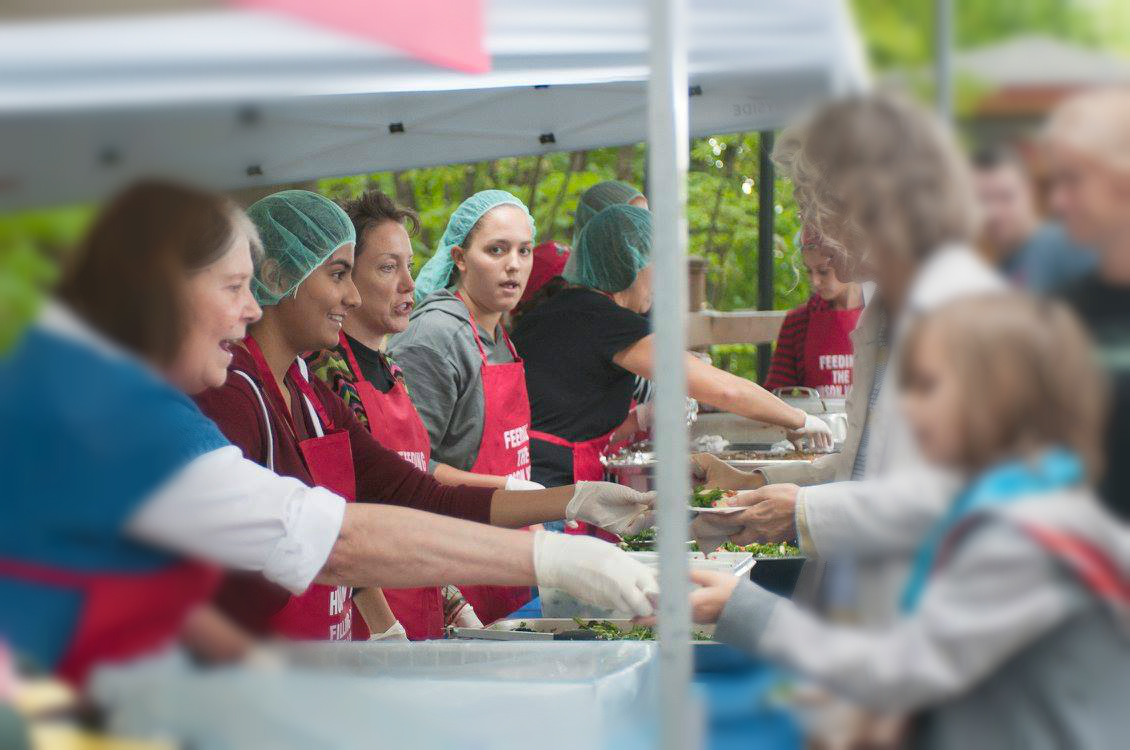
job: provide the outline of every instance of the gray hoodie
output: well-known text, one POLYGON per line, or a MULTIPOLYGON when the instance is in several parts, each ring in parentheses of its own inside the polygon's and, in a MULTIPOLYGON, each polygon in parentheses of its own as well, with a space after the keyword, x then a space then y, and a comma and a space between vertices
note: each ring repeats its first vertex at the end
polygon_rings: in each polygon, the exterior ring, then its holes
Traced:
MULTIPOLYGON (((390 338, 388 353, 404 371, 409 394, 430 436, 432 453, 432 471, 436 462, 447 464, 462 470, 470 470, 476 460, 481 439, 485 414, 481 374, 482 358, 471 332, 469 311, 464 303, 447 290, 439 290, 427 296, 412 313, 407 330, 390 338)), ((491 364, 500 364, 514 361, 499 327, 490 335, 479 327, 477 334, 491 364)))
POLYGON ((917 749, 1114 750, 1124 748, 1130 733, 1130 714, 1123 706, 1130 691, 1130 613, 1130 532, 1107 514, 1088 491, 1070 490, 1020 501, 966 522, 949 538, 951 552, 939 563, 916 612, 882 629, 851 629, 828 624, 748 582, 740 583, 722 612, 715 634, 718 639, 771 658, 881 712, 918 714, 908 745, 917 749), (1076 541, 1100 555, 1052 555, 1038 539, 1041 533, 1076 541), (1106 588, 1086 582, 1096 570, 1105 574, 1106 588))

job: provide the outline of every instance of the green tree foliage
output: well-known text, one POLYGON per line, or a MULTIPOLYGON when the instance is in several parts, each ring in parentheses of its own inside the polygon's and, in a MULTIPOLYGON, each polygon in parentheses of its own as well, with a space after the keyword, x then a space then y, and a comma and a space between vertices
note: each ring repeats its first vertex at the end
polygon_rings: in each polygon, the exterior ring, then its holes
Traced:
MULTIPOLYGON (((643 186, 645 153, 642 144, 536 157, 507 158, 489 162, 322 180, 318 187, 336 199, 355 195, 369 187, 379 187, 420 212, 424 228, 415 241, 418 263, 429 256, 453 206, 476 190, 492 187, 510 190, 530 204, 538 224, 539 238, 570 242, 573 212, 579 193, 600 180, 618 178, 643 186)), ((757 133, 698 139, 692 142, 688 195, 690 253, 706 258, 708 265, 708 304, 719 310, 749 308, 757 305, 757 133)), ((1024 32, 1047 33, 1080 42, 1130 48, 1130 3, 1121 0, 954 0, 958 48, 974 46, 1024 32)), ((29 318, 44 290, 56 278, 60 258, 78 237, 91 213, 86 209, 71 209, 0 217, 0 351, 9 343, 29 318)), ((933 0, 851 0, 873 64, 880 70, 924 71, 933 55, 933 0)), ((799 227, 789 185, 778 181, 773 209, 775 214, 774 263, 775 307, 782 308, 798 305, 807 293, 799 274, 794 237, 799 227)), ((752 361, 749 347, 717 350, 735 369, 748 372, 752 361)))
MULTIPOLYGON (((574 212, 581 192, 602 180, 621 179, 643 188, 645 151, 642 145, 507 159, 478 164, 449 166, 320 181, 318 189, 337 199, 351 198, 372 187, 381 189, 421 213, 422 230, 414 240, 417 267, 430 256, 456 203, 478 190, 493 188, 508 190, 526 202, 536 219, 539 241, 571 242, 574 212)), ((708 271, 707 305, 720 311, 757 307, 758 188, 759 134, 751 133, 698 139, 692 142, 688 190, 689 253, 706 259, 708 271)), ((777 181, 775 205, 774 270, 775 306, 788 308, 803 301, 806 291, 800 276, 795 241, 799 228, 796 209, 787 182, 777 181)), ((722 363, 750 377, 756 371, 753 346, 718 347, 715 353, 722 363)))
POLYGON ((76 243, 89 220, 90 210, 81 208, 31 212, 10 216, 0 216, 0 352, 5 351, 13 342, 25 323, 32 318, 44 293, 53 285, 59 275, 65 253, 76 243))

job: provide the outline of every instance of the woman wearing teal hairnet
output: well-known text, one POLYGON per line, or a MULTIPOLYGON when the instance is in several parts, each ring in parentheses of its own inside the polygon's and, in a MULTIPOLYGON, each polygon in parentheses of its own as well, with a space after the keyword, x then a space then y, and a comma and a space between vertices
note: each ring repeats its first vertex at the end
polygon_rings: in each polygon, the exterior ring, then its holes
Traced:
MULTIPOLYGON (((503 314, 517 306, 532 269, 534 222, 522 201, 502 190, 486 190, 469 197, 453 212, 437 249, 416 278, 417 305, 406 331, 392 338, 389 350, 410 377, 413 386, 411 397, 430 435, 433 459, 473 473, 505 476, 528 483, 530 475, 529 437, 529 403, 526 395, 524 367, 500 322, 503 314)), ((484 621, 511 613, 529 598, 528 590, 463 589, 465 596, 484 621)))
MULTIPOLYGON (((600 453, 629 415, 634 375, 651 378, 653 370, 654 337, 644 313, 652 306, 651 271, 651 214, 633 205, 617 204, 604 209, 584 224, 562 276, 570 285, 520 317, 512 335, 526 363, 528 389, 532 411, 532 454, 535 480, 551 487, 601 476, 600 453)), ((824 423, 781 401, 754 383, 715 368, 687 354, 686 363, 689 395, 700 401, 739 415, 786 427, 794 438, 809 436, 820 447, 830 447, 830 430, 824 423)), ((631 414, 645 417, 623 431, 649 428, 648 410, 642 407, 631 414)))
MULTIPOLYGON (((320 380, 309 378, 301 353, 336 346, 343 322, 362 302, 351 277, 354 259, 355 229, 345 212, 325 197, 306 191, 286 191, 265 197, 247 211, 262 238, 265 256, 256 269, 252 290, 263 309, 262 319, 250 326, 242 347, 235 347, 225 386, 197 396, 198 405, 250 459, 311 485, 320 485, 351 500, 401 505, 493 525, 517 528, 566 517, 601 522, 610 527, 638 528, 654 499, 608 483, 593 483, 565 490, 511 491, 483 487, 445 486, 380 444, 356 418, 350 408, 320 380)), ((367 630, 353 620, 348 588, 315 587, 300 597, 289 597, 255 576, 230 577, 218 600, 220 607, 251 632, 307 639, 348 639, 367 630)), ((549 570, 569 568, 580 578, 585 578, 574 568, 587 554, 608 555, 607 549, 557 548, 558 542, 535 536, 533 556, 548 554, 549 570)), ((436 534, 446 536, 452 562, 449 579, 426 582, 430 585, 491 582, 460 580, 459 559, 481 552, 472 534, 455 543, 439 525, 436 534)), ((364 601, 360 611, 376 633, 400 632, 382 601, 364 601)), ((498 583, 529 585, 502 572, 516 560, 499 556, 498 583)), ((634 580, 638 569, 624 568, 634 580)))

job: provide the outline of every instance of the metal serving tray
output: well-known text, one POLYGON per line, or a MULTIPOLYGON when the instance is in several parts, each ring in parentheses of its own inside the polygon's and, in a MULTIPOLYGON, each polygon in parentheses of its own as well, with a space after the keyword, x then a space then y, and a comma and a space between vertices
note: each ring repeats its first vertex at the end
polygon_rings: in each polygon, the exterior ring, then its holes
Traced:
MULTIPOLYGON (((453 628, 448 631, 454 638, 505 641, 599 640, 591 632, 580 629, 576 621, 569 618, 531 618, 498 621, 484 628, 453 628)), ((631 620, 622 619, 580 618, 585 621, 595 619, 612 624, 624 632, 631 630, 634 626, 631 620)), ((694 625, 693 630, 713 636, 714 625, 694 625)), ((711 641, 692 641, 696 644, 716 645, 711 641)))

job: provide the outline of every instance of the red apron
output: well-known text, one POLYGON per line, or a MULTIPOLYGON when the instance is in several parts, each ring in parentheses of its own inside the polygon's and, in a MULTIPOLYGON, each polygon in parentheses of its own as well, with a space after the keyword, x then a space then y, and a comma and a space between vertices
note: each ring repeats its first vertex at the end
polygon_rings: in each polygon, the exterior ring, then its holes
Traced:
MULTIPOLYGON (((524 365, 503 328, 502 335, 515 361, 502 364, 490 364, 477 332, 478 326, 470 314, 471 335, 479 349, 482 360, 481 373, 485 411, 482 435, 475 462, 470 471, 476 473, 530 480, 531 471, 529 445, 530 410, 525 380, 524 365)), ((515 611, 531 599, 530 587, 459 586, 481 621, 488 624, 515 611)))
MULTIPOLYGON (((316 433, 315 437, 298 441, 299 451, 315 485, 325 488, 353 503, 356 498, 356 480, 349 435, 346 430, 338 430, 308 381, 305 364, 299 357, 288 371, 287 376, 298 389, 316 433)), ((352 640, 353 603, 350 587, 313 584, 302 595, 292 596, 284 608, 273 616, 271 624, 278 634, 294 640, 352 640)), ((297 434, 291 416, 285 409, 286 402, 256 342, 249 335, 243 342, 255 361, 261 379, 283 416, 283 421, 297 441, 297 434)), ((273 439, 270 416, 266 402, 261 400, 267 429, 268 467, 273 470, 273 439)), ((298 403, 291 407, 302 408, 298 403)))
POLYGON ((847 310, 816 310, 809 313, 803 351, 804 373, 804 382, 798 385, 813 387, 825 398, 845 398, 852 384, 853 350, 850 334, 855 327, 863 308, 847 310))
MULTIPOLYGON (((571 449, 573 466, 573 483, 584 481, 599 481, 604 479, 604 467, 600 459, 601 455, 608 449, 611 436, 615 429, 604 435, 586 441, 572 442, 558 436, 535 430, 530 430, 530 438, 571 449)), ((566 524, 565 533, 570 534, 595 536, 606 541, 615 543, 621 541, 618 536, 585 522, 576 522, 575 528, 566 524)))
POLYGON ((0 561, 0 575, 36 585, 78 590, 82 596, 79 619, 66 650, 56 667, 56 674, 79 687, 84 683, 91 669, 101 664, 125 661, 153 652, 170 644, 179 633, 189 612, 212 596, 222 576, 218 568, 200 563, 188 562, 173 565, 158 571, 142 573, 91 573, 5 559, 0 561))
MULTIPOLYGON (((339 338, 341 346, 355 379, 354 385, 368 420, 369 431, 383 446, 397 453, 422 471, 426 471, 430 454, 430 438, 399 376, 399 368, 393 370, 394 385, 388 393, 383 393, 366 380, 344 333, 339 338)), ((445 624, 442 591, 438 586, 402 589, 382 589, 388 604, 411 640, 443 638, 445 624)), ((361 630, 369 630, 360 617, 354 624, 355 638, 360 640, 361 630)))

